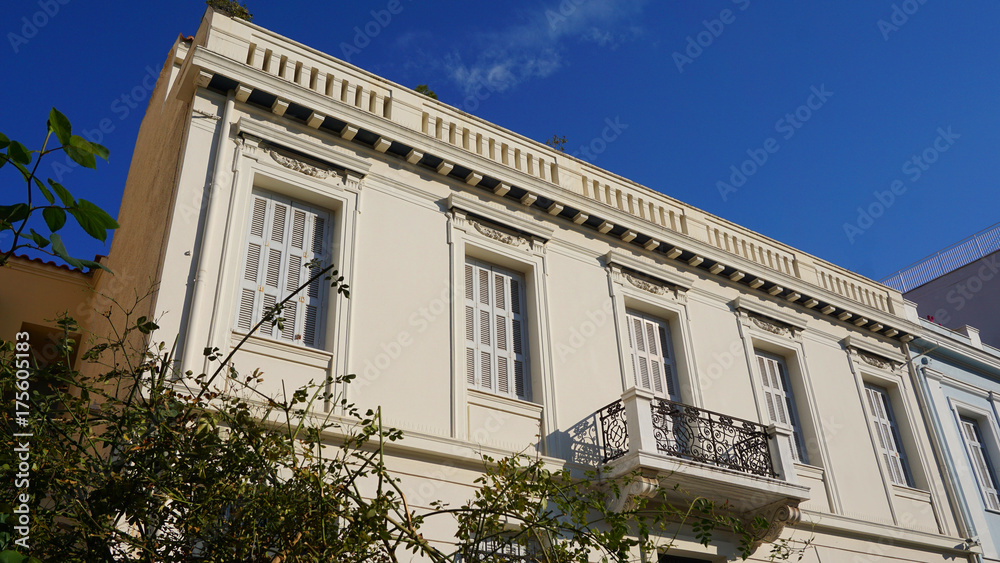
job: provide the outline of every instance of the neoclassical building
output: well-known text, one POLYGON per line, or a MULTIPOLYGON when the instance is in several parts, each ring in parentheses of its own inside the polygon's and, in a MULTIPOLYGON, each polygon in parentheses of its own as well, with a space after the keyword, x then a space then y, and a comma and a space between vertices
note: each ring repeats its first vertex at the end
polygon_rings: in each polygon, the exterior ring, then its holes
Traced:
MULTIPOLYGON (((108 263, 118 276, 159 284, 149 309, 166 335, 179 334, 181 369, 204 370, 203 347, 231 348, 259 319, 263 310, 308 278, 306 263, 315 258, 335 263, 353 289, 350 300, 316 285, 285 309, 286 325, 253 335, 237 358, 242 369, 262 367, 272 391, 337 374, 358 374, 343 392, 362 408, 380 406, 387 423, 404 430, 403 446, 387 449, 412 507, 470 497, 483 452, 497 456, 523 451, 574 470, 609 465, 610 477, 638 469, 645 480, 629 494, 644 495, 662 488, 707 496, 773 522, 768 540, 783 538, 804 549, 805 562, 974 560, 919 410, 905 346, 921 329, 899 292, 259 27, 208 10, 195 37, 178 40, 170 52, 142 124, 108 263)), ((727 561, 736 554, 734 539, 722 535, 706 550, 683 530, 675 548, 659 560, 727 561)), ((428 529, 435 541, 450 541, 446 525, 428 529)))

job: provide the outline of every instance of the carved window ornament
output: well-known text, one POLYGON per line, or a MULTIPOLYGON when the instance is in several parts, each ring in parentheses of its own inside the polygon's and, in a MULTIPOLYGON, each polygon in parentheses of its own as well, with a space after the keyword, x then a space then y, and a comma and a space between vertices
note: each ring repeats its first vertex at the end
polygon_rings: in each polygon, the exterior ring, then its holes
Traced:
POLYGON ((344 181, 344 177, 340 171, 332 168, 324 168, 316 166, 296 157, 284 154, 270 147, 262 146, 260 150, 268 155, 278 164, 288 169, 322 180, 335 176, 344 181))
POLYGON ((857 352, 860 359, 865 363, 874 367, 890 371, 894 371, 898 364, 884 357, 858 349, 857 352))
POLYGON ((640 274, 623 269, 622 276, 629 284, 643 291, 656 295, 666 295, 672 293, 676 289, 668 284, 664 284, 648 279, 640 274))
POLYGON ((746 314, 750 322, 757 327, 767 332, 781 336, 794 337, 796 328, 780 321, 758 314, 747 311, 746 314))
POLYGON ((477 232, 486 237, 511 246, 518 247, 525 246, 530 243, 527 239, 506 230, 490 224, 480 219, 467 216, 466 220, 477 232))

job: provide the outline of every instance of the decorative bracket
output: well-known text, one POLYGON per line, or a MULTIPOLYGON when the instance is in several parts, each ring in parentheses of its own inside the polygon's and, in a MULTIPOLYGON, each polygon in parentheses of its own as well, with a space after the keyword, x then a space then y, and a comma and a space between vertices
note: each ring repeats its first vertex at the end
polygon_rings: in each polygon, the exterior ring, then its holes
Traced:
POLYGON ((617 495, 613 491, 609 491, 608 496, 608 506, 614 512, 620 512, 628 510, 634 510, 637 506, 640 500, 646 498, 651 498, 656 495, 660 488, 660 484, 658 480, 654 478, 643 476, 636 476, 619 489, 617 495))

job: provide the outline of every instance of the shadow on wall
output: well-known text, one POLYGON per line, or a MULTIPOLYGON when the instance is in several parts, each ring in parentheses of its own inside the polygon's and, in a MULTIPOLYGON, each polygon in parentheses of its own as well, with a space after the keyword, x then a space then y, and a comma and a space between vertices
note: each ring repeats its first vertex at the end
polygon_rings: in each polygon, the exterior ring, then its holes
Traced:
POLYGON ((594 468, 601 468, 604 464, 604 451, 599 431, 598 416, 598 410, 585 418, 565 431, 558 431, 550 435, 550 440, 559 444, 563 444, 566 462, 594 468))

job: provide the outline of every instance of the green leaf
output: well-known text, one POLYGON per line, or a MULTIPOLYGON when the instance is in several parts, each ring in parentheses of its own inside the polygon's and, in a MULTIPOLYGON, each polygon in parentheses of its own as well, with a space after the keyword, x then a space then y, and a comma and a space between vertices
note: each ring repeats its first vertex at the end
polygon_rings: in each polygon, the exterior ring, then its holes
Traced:
POLYGON ((67 189, 57 182, 53 181, 52 179, 48 179, 48 183, 56 193, 65 207, 72 207, 76 206, 76 201, 67 189))
POLYGON ((54 204, 54 198, 52 194, 46 186, 37 178, 34 178, 35 183, 49 204, 54 204))
POLYGON ((137 319, 136 324, 137 329, 144 334, 148 334, 155 330, 159 328, 153 321, 147 320, 147 317, 142 316, 137 319))
POLYGON ((95 155, 102 158, 107 162, 109 155, 109 150, 102 145, 95 143, 91 143, 93 150, 95 155))
POLYGON ((76 206, 68 209, 69 213, 73 215, 84 231, 94 238, 102 242, 106 242, 107 232, 108 229, 116 229, 120 225, 104 211, 89 201, 82 199, 78 201, 76 206))
POLYGON ((25 167, 25 165, 13 159, 8 159, 21 173, 26 182, 29 181, 32 175, 30 171, 25 167))
POLYGON ((39 249, 44 248, 49 245, 49 240, 45 237, 32 229, 29 229, 30 233, 28 236, 36 245, 39 249))
POLYGON ((66 145, 70 143, 71 135, 71 125, 68 119, 60 112, 53 107, 50 111, 48 122, 49 129, 55 133, 61 145, 66 145))
POLYGON ((31 157, 29 151, 20 142, 12 141, 8 147, 8 155, 14 162, 26 165, 31 162, 31 157))
POLYGON ((76 135, 72 135, 69 144, 63 146, 68 156, 76 163, 88 168, 96 169, 96 160, 94 156, 94 152, 93 145, 83 138, 76 135))
POLYGON ((66 213, 62 208, 54 207, 47 207, 43 209, 43 217, 51 232, 55 232, 62 228, 66 221, 66 213))
POLYGON ((8 137, 2 133, 0 133, 0 149, 6 148, 10 143, 10 141, 8 137))
POLYGON ((0 563, 22 563, 29 558, 15 551, 11 550, 6 550, 0 553, 0 563))
POLYGON ((75 259, 80 265, 80 267, 89 270, 100 269, 113 274, 112 270, 100 263, 95 261, 82 259, 75 259))
POLYGON ((69 256, 63 243, 60 236, 54 232, 50 238, 52 247, 52 251, 55 255, 74 267, 82 269, 85 267, 85 263, 69 256))
POLYGON ((25 220, 28 216, 30 212, 29 206, 24 203, 19 203, 9 206, 0 206, 0 220, 10 223, 13 223, 25 220))

